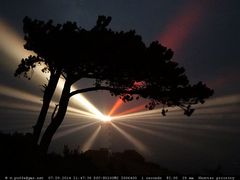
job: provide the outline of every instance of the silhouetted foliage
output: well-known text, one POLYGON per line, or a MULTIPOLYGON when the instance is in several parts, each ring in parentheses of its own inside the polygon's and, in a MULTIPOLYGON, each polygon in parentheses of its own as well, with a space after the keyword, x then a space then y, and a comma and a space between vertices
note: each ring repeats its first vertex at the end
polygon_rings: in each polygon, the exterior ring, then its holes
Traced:
POLYGON ((125 102, 134 100, 140 97, 150 100, 146 106, 149 110, 153 109, 158 105, 163 106, 162 115, 166 115, 168 110, 164 108, 177 106, 183 109, 185 115, 190 116, 194 111, 191 105, 202 103, 213 94, 213 90, 209 89, 206 85, 200 82, 195 85, 190 84, 183 67, 179 67, 178 63, 171 60, 173 56, 173 51, 163 46, 157 41, 152 42, 149 46, 146 46, 139 35, 133 30, 126 32, 121 31, 119 32, 111 30, 108 26, 112 17, 99 16, 95 26, 90 31, 77 26, 75 22, 67 22, 62 25, 53 25, 51 21, 44 23, 43 21, 33 20, 25 17, 24 24, 25 39, 27 42, 24 47, 29 50, 33 50, 37 55, 28 58, 22 61, 17 71, 17 75, 24 73, 24 75, 38 63, 42 61, 45 65, 43 72, 49 70, 51 74, 58 71, 58 77, 55 78, 55 83, 50 84, 50 80, 47 87, 51 89, 51 93, 45 91, 44 96, 48 96, 43 118, 39 126, 40 132, 46 115, 46 112, 60 74, 65 78, 65 83, 59 103, 58 109, 42 137, 40 144, 43 152, 46 152, 54 134, 63 121, 68 105, 70 97, 79 93, 101 90, 107 90, 113 95, 118 96, 125 102), (70 92, 71 86, 83 78, 95 79, 95 83, 91 87, 70 92))
POLYGON ((112 153, 107 149, 91 150, 84 152, 80 152, 76 149, 70 150, 68 146, 64 146, 63 155, 52 153, 44 155, 40 154, 33 144, 32 139, 33 138, 31 134, 23 134, 17 133, 11 134, 4 134, 0 133, 0 142, 1 146, 0 151, 1 168, 0 175, 29 175, 75 175, 175 175, 179 173, 160 167, 159 165, 145 161, 145 160, 140 154, 133 150, 127 150, 121 153, 120 152, 112 153))

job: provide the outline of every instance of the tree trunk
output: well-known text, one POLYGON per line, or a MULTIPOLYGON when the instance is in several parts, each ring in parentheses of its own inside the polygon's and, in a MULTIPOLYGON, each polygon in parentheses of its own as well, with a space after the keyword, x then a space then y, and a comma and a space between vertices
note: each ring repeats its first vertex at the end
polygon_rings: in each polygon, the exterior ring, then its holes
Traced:
POLYGON ((53 135, 54 135, 58 128, 61 124, 62 123, 67 110, 69 99, 71 97, 69 97, 71 85, 71 83, 69 83, 66 79, 64 86, 60 100, 59 104, 59 108, 57 113, 55 117, 54 117, 49 125, 46 130, 42 137, 40 144, 40 149, 42 153, 47 153, 49 145, 50 145, 53 135))
POLYGON ((54 74, 51 73, 49 81, 47 86, 44 92, 43 101, 43 102, 40 113, 38 117, 38 119, 36 123, 33 127, 33 143, 37 145, 39 140, 42 129, 44 124, 49 107, 52 97, 54 93, 60 76, 60 72, 57 72, 54 74))

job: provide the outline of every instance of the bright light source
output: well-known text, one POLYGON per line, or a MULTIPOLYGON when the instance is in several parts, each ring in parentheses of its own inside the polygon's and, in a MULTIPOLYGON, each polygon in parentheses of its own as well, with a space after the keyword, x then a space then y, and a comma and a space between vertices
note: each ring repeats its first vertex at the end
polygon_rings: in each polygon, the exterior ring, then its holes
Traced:
POLYGON ((104 115, 97 117, 103 122, 109 122, 113 119, 109 116, 104 115))

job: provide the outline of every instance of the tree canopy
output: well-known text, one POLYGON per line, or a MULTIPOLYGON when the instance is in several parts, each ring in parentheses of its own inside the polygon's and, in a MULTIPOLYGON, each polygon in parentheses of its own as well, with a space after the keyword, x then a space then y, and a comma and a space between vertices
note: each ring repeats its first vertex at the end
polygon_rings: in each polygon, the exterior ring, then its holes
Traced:
MULTIPOLYGON (((141 36, 132 30, 126 32, 122 31, 114 31, 108 27, 111 21, 111 17, 99 16, 95 26, 89 30, 79 27, 73 22, 67 22, 62 25, 58 24, 54 25, 52 21, 45 22, 37 20, 32 20, 27 17, 24 20, 24 29, 26 43, 24 47, 28 50, 34 51, 37 55, 23 59, 16 71, 15 75, 23 75, 28 78, 28 72, 35 68, 37 64, 44 64, 42 71, 45 72, 49 71, 51 75, 56 74, 62 75, 65 79, 65 84, 59 104, 59 109, 55 118, 55 128, 52 128, 53 134, 61 123, 65 115, 70 97, 79 93, 100 90, 107 90, 113 95, 118 96, 125 101, 130 101, 136 99, 143 98, 148 100, 148 104, 146 104, 146 108, 153 109, 158 105, 165 107, 172 107, 177 106, 183 109, 185 115, 190 116, 194 110, 190 106, 194 104, 202 103, 213 94, 213 90, 207 87, 204 83, 200 82, 194 85, 191 85, 185 73, 185 69, 172 60, 173 55, 173 51, 161 45, 158 41, 154 41, 148 46, 143 42, 141 36), (70 92, 71 85, 84 78, 94 79, 95 83, 90 87, 70 92)), ((167 115, 163 107, 162 115, 167 115)), ((48 86, 56 86, 56 82, 54 85, 48 84, 48 86)))

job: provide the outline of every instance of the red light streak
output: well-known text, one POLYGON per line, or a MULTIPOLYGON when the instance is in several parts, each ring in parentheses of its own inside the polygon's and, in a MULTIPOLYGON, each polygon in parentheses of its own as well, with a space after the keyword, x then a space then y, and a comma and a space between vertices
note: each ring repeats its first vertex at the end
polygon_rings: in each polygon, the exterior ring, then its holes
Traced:
POLYGON ((117 115, 117 116, 122 115, 128 114, 141 111, 147 108, 145 108, 145 105, 140 105, 135 107, 134 107, 125 111, 118 114, 117 115))
POLYGON ((123 103, 124 102, 120 99, 118 99, 115 103, 112 108, 108 114, 108 116, 111 116, 123 103))
POLYGON ((177 50, 183 45, 184 41, 186 41, 187 37, 193 33, 193 30, 198 26, 199 26, 204 14, 205 10, 202 3, 206 4, 204 3, 206 2, 198 1, 190 1, 190 3, 185 6, 181 9, 179 13, 177 13, 175 19, 166 27, 164 32, 162 33, 158 39, 160 43, 166 46, 171 48, 175 51, 177 50))

